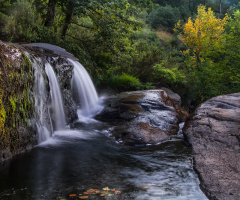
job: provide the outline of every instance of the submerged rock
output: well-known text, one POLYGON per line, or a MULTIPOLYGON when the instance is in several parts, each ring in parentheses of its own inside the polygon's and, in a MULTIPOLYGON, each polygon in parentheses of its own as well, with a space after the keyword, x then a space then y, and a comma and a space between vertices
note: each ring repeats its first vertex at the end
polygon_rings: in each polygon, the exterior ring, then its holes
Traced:
POLYGON ((199 106, 185 124, 183 131, 186 140, 191 144, 194 158, 194 162, 195 168, 199 175, 201 182, 201 188, 210 199, 223 200, 240 200, 240 163, 239 165, 240 157, 240 93, 236 93, 223 96, 219 96, 211 99, 199 106))
POLYGON ((149 90, 147 91, 143 91, 127 92, 119 94, 118 95, 109 97, 106 101, 104 110, 96 116, 96 119, 109 122, 115 125, 115 128, 111 131, 111 135, 118 141, 121 143, 128 145, 151 144, 155 144, 169 139, 172 135, 177 134, 179 127, 179 123, 184 121, 188 115, 188 113, 173 101, 167 94, 164 90, 149 90))

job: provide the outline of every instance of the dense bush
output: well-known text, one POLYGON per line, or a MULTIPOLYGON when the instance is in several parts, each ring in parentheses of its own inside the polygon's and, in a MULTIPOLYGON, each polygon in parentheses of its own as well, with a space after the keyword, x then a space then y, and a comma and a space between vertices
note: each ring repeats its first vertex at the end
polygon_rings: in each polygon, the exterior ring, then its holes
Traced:
POLYGON ((7 39, 10 41, 21 41, 30 42, 37 41, 38 39, 38 30, 42 23, 41 20, 40 16, 36 11, 36 10, 32 5, 32 1, 24 1, 18 0, 14 5, 12 8, 11 12, 9 12, 9 16, 5 16, 3 20, 4 21, 4 25, 3 32, 7 35, 7 39))
POLYGON ((109 81, 110 84, 112 88, 117 90, 120 91, 136 90, 140 88, 141 86, 141 82, 136 78, 130 75, 124 74, 123 75, 117 76, 112 76, 109 81))
POLYGON ((146 22, 150 24, 152 28, 157 29, 165 29, 171 31, 172 31, 176 23, 179 21, 180 17, 180 12, 178 8, 174 8, 168 5, 166 6, 160 6, 153 10, 149 15, 146 22))
POLYGON ((109 84, 112 89, 119 91, 123 91, 140 90, 149 89, 153 89, 154 87, 149 83, 144 84, 140 82, 138 78, 132 76, 127 74, 123 74, 121 75, 111 76, 108 81, 109 84))

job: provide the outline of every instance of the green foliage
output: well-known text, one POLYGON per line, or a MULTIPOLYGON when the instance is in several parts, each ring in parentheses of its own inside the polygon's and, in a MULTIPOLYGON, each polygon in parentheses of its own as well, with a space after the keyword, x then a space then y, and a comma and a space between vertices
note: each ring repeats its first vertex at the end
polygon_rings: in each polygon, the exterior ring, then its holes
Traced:
POLYGON ((109 81, 111 86, 115 89, 119 91, 123 91, 136 90, 141 87, 141 82, 136 78, 130 75, 124 74, 123 75, 117 76, 112 76, 109 81))
POLYGON ((183 27, 183 36, 182 34, 183 41, 189 49, 183 52, 185 56, 186 70, 187 75, 186 80, 191 87, 188 88, 189 93, 187 98, 193 100, 198 104, 214 96, 235 92, 239 92, 240 87, 239 82, 240 75, 239 64, 239 53, 240 49, 239 42, 239 36, 240 32, 239 28, 240 20, 239 10, 234 13, 232 18, 225 17, 224 19, 217 19, 211 9, 205 12, 205 7, 199 7, 198 11, 198 15, 195 21, 189 20, 183 27))
POLYGON ((210 57, 212 61, 212 64, 214 68, 215 75, 215 79, 219 82, 218 87, 223 93, 226 93, 239 92, 240 88, 240 82, 239 84, 240 76, 240 71, 239 67, 240 63, 240 43, 239 45, 240 37, 240 26, 239 28, 240 20, 240 11, 236 10, 233 14, 233 15, 229 20, 225 27, 225 42, 221 44, 217 50, 213 52, 211 52, 210 57))
POLYGON ((178 8, 174 8, 168 5, 164 7, 162 6, 160 6, 153 10, 149 15, 147 21, 151 26, 152 28, 157 29, 166 29, 170 31, 174 28, 175 24, 179 21, 180 17, 180 12, 178 8))
POLYGON ((184 74, 182 73, 176 68, 171 69, 163 67, 161 64, 158 64, 153 67, 153 68, 155 71, 155 76, 162 81, 171 84, 179 84, 179 83, 183 84, 187 83, 185 81, 186 78, 184 74))
POLYGON ((36 10, 32 5, 32 1, 30 1, 18 0, 13 6, 11 12, 9 12, 9 16, 6 16, 4 19, 5 23, 3 32, 8 36, 8 40, 13 41, 29 41, 27 42, 37 41, 38 35, 38 27, 41 26, 41 20, 39 15, 36 11, 36 10))
MULTIPOLYGON (((240 31, 238 30, 239 16, 236 10, 231 10, 232 17, 227 23, 224 29, 220 30, 218 35, 213 33, 219 28, 214 29, 223 16, 229 6, 235 5, 236 1, 222 0, 220 12, 220 0, 153 0, 155 4, 153 8, 150 0, 125 0, 121 1, 107 0, 98 1, 94 0, 14 0, 8 1, 0 0, 1 37, 9 41, 26 42, 43 42, 57 45, 74 54, 87 69, 99 88, 108 86, 120 91, 152 88, 151 83, 159 87, 166 86, 177 92, 185 98, 199 103, 204 100, 215 95, 239 91, 239 39, 240 31), (207 16, 200 18, 205 26, 189 28, 189 43, 186 42, 187 37, 179 37, 171 33, 176 22, 180 20, 182 24, 187 22, 187 18, 191 16, 192 23, 198 19, 197 8, 201 3, 212 7, 216 13, 210 22, 207 16), (149 23, 153 30, 146 25, 145 20, 149 23), (185 52, 184 56, 180 51, 185 52)), ((22 103, 23 99, 27 99, 27 89, 21 99, 15 90, 10 94, 4 91, 0 93, 0 104, 0 111, 1 121, 10 124, 16 123, 8 121, 8 112, 10 108, 23 116, 27 106, 22 103), (4 102, 8 102, 8 110, 5 106, 4 102), (6 95, 12 98, 6 100, 6 95)), ((12 82, 23 79, 25 75, 23 68, 17 73, 8 72, 12 82)), ((5 79, 0 80, 9 84, 5 79)), ((9 69, 12 64, 8 63, 9 69)))
POLYGON ((136 90, 149 89, 153 89, 154 87, 149 83, 148 83, 145 85, 140 82, 137 78, 130 75, 125 74, 118 76, 114 76, 110 77, 109 81, 108 81, 112 88, 118 91, 127 91, 136 90))
POLYGON ((11 5, 10 1, 2 0, 0 0, 0 21, 2 21, 3 17, 7 15, 8 10, 9 10, 11 5))

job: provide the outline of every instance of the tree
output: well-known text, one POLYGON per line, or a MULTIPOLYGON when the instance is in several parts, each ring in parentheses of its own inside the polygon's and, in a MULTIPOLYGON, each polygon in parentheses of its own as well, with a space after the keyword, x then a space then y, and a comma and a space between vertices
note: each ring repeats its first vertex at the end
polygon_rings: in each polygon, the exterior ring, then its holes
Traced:
POLYGON ((48 27, 52 27, 54 24, 55 11, 56 9, 57 0, 50 0, 48 1, 47 10, 46 19, 44 25, 44 26, 48 27))
POLYGON ((240 42, 239 44, 240 38, 240 12, 238 9, 229 20, 225 27, 225 42, 222 46, 222 47, 211 53, 211 59, 213 60, 213 64, 215 68, 219 69, 218 78, 220 82, 224 83, 225 87, 225 93, 235 92, 239 92, 240 88, 240 67, 239 69, 240 63, 240 42))
MULTIPOLYGON (((217 19, 214 14, 210 7, 206 12, 206 7, 204 6, 199 6, 198 9, 198 14, 196 20, 194 21, 190 18, 189 18, 187 23, 183 26, 183 32, 181 35, 183 42, 188 48, 189 49, 184 52, 185 55, 188 54, 192 55, 191 59, 196 62, 197 66, 199 64, 206 59, 211 51, 219 47, 220 43, 223 43, 225 39, 223 34, 224 32, 224 25, 226 25, 228 17, 227 16, 223 19, 217 19)), ((175 30, 179 28, 180 28, 180 23, 178 23, 175 30)))
POLYGON ((167 29, 168 31, 172 31, 175 25, 180 18, 180 13, 178 8, 174 8, 168 5, 164 7, 162 6, 160 6, 153 10, 149 15, 146 22, 150 24, 152 28, 157 29, 167 29))
POLYGON ((228 22, 228 16, 226 16, 222 19, 218 19, 210 7, 206 10, 206 6, 198 6, 198 14, 195 20, 189 18, 187 23, 181 27, 180 22, 176 26, 176 30, 180 30, 182 27, 182 33, 180 34, 183 42, 187 47, 187 50, 183 51, 183 53, 185 56, 185 61, 187 65, 188 80, 188 84, 191 85, 190 92, 192 100, 193 99, 199 103, 211 97, 226 93, 229 83, 224 80, 228 77, 223 74, 222 68, 227 66, 220 66, 216 63, 218 63, 217 58, 221 59, 216 53, 221 51, 224 47, 226 43, 225 27, 228 22))

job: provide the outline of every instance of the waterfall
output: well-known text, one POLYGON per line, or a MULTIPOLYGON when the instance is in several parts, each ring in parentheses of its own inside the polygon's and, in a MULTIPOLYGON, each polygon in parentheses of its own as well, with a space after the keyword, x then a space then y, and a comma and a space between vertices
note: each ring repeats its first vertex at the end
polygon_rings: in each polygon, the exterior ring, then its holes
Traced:
POLYGON ((73 74, 72 83, 72 87, 74 99, 77 105, 81 108, 79 113, 80 115, 89 116, 98 110, 98 101, 99 99, 96 90, 92 81, 88 73, 84 67, 78 62, 71 59, 67 60, 70 61, 74 67, 73 74))
POLYGON ((47 75, 49 79, 50 92, 51 100, 51 109, 53 117, 52 118, 55 126, 55 130, 61 130, 66 128, 66 122, 65 115, 63 107, 63 102, 59 85, 54 71, 49 63, 46 63, 45 66, 45 70, 47 75))
MULTIPOLYGON (((38 133, 38 142, 40 143, 50 138, 51 134, 49 130, 47 128, 45 124, 45 118, 46 108, 47 110, 47 114, 49 113, 48 110, 48 108, 44 106, 44 99, 46 94, 46 90, 44 82, 44 79, 40 70, 38 66, 36 64, 35 73, 35 112, 38 114, 39 118, 37 123, 38 133)), ((50 117, 49 118, 50 120, 50 117)))
POLYGON ((45 141, 51 137, 51 133, 53 132, 52 127, 51 119, 50 116, 47 101, 48 98, 44 79, 42 70, 40 65, 34 57, 30 56, 30 54, 26 52, 25 53, 31 62, 32 66, 34 70, 34 93, 35 101, 34 110, 35 108, 34 116, 36 123, 38 134, 38 143, 45 141))

